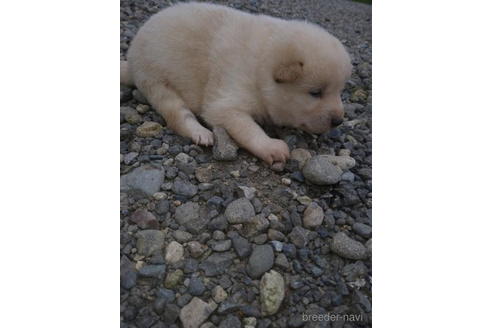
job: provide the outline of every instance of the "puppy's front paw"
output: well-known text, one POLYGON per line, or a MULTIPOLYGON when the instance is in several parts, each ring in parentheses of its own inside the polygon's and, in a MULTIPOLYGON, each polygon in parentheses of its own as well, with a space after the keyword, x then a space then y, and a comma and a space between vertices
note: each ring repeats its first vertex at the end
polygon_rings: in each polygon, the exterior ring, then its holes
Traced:
POLYGON ((192 132, 191 138, 194 143, 198 145, 209 146, 213 145, 213 133, 207 129, 203 127, 199 127, 199 128, 192 132))
POLYGON ((279 139, 274 139, 272 138, 263 144, 258 147, 259 149, 257 155, 259 157, 264 161, 270 165, 277 162, 285 163, 289 157, 290 153, 288 146, 285 142, 279 139))

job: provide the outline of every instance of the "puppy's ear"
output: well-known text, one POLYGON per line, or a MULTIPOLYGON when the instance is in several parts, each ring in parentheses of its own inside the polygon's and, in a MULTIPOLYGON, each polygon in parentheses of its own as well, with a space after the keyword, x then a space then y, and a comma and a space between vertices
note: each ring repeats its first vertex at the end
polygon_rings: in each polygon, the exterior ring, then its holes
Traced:
POLYGON ((274 72, 274 78, 275 82, 280 83, 290 83, 296 80, 301 77, 303 68, 303 64, 300 60, 292 63, 280 65, 274 72))

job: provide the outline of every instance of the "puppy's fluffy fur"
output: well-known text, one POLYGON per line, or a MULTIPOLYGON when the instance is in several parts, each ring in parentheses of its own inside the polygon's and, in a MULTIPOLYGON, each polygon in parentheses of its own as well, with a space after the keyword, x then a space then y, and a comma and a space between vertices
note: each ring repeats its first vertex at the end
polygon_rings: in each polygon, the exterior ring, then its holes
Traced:
POLYGON ((181 135, 189 137, 196 143, 210 146, 213 142, 213 134, 198 122, 195 115, 199 115, 210 125, 223 127, 240 145, 268 163, 283 162, 289 157, 288 147, 282 140, 269 138, 258 124, 267 123, 298 128, 314 133, 322 133, 343 120, 343 109, 340 94, 351 72, 350 59, 342 44, 334 37, 320 27, 303 21, 287 21, 263 15, 252 15, 229 8, 210 4, 187 3, 173 6, 154 15, 140 29, 132 42, 128 52, 128 62, 121 62, 121 83, 134 84, 146 97, 151 104, 165 119, 169 127, 181 135))

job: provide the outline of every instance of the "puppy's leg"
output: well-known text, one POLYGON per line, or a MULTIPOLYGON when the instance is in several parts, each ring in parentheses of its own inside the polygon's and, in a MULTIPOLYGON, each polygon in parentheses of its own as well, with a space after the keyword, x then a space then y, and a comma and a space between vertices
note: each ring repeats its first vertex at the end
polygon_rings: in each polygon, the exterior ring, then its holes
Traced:
POLYGON ((190 110, 186 108, 183 100, 172 90, 167 87, 162 83, 156 83, 151 85, 147 85, 145 89, 145 95, 156 111, 162 115, 166 121, 168 127, 180 135, 191 138, 194 143, 200 145, 208 146, 213 144, 213 136, 212 132, 201 125, 197 120, 195 116, 190 110))
POLYGON ((227 112, 205 113, 205 118, 211 123, 219 125, 225 128, 233 139, 241 146, 270 165, 276 162, 280 162, 284 163, 290 156, 289 148, 285 142, 279 139, 270 138, 263 130, 253 119, 250 115, 239 111, 232 111, 228 110, 227 112))

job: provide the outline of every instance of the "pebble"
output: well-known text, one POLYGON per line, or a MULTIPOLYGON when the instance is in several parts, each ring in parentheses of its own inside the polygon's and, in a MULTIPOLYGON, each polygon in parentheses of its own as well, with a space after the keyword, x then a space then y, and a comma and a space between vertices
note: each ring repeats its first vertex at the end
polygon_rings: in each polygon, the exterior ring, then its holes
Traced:
POLYGON ((157 192, 152 195, 152 197, 156 200, 162 200, 167 198, 167 194, 164 192, 157 192))
POLYGON ((299 162, 299 168, 302 169, 306 163, 312 156, 310 152, 306 149, 301 148, 297 148, 293 150, 292 151, 290 157, 293 160, 295 160, 299 162))
POLYGON ((313 157, 307 161, 302 171, 305 178, 309 181, 314 184, 321 185, 329 185, 337 183, 341 180, 341 176, 343 172, 342 169, 336 166, 331 163, 329 155, 319 155, 313 157))
POLYGON ((285 235, 281 232, 277 230, 273 229, 268 229, 268 231, 267 235, 269 240, 270 240, 277 241, 275 240, 283 241, 286 239, 285 235))
POLYGON ((181 225, 185 226, 190 233, 197 234, 208 224, 208 220, 206 216, 200 214, 200 205, 195 202, 187 202, 177 207, 175 213, 175 220, 181 225))
POLYGON ((185 231, 180 230, 176 230, 173 234, 174 238, 180 243, 185 243, 189 241, 193 238, 193 235, 185 231))
POLYGON ((244 319, 243 317, 243 322, 244 328, 255 328, 256 326, 257 321, 255 317, 245 317, 244 319))
POLYGON ((197 180, 201 183, 209 183, 212 179, 212 171, 211 166, 207 166, 209 167, 199 167, 195 169, 195 176, 197 180))
POLYGON ((192 241, 187 244, 188 251, 189 251, 191 256, 195 258, 197 258, 201 256, 206 251, 207 247, 207 246, 201 244, 200 242, 196 241, 192 241))
POLYGON ((351 152, 349 149, 340 149, 338 153, 339 156, 350 156, 351 152))
POLYGON ((164 288, 158 288, 156 292, 156 297, 162 299, 165 303, 169 303, 174 301, 176 297, 175 292, 172 290, 164 288))
POLYGON ((261 310, 263 315, 267 316, 275 314, 278 310, 284 298, 285 294, 285 283, 282 275, 274 270, 271 270, 263 275, 260 282, 260 294, 261 310))
POLYGON ((352 102, 361 103, 367 100, 368 95, 367 92, 362 89, 358 89, 354 91, 350 99, 352 102))
POLYGON ((131 164, 138 156, 140 154, 136 152, 131 152, 126 154, 125 154, 123 158, 123 162, 127 165, 131 164))
POLYGON ((169 149, 169 145, 168 145, 164 143, 163 142, 162 146, 157 149, 156 152, 157 155, 162 155, 166 154, 169 149))
POLYGON ((225 272, 229 267, 232 263, 232 260, 236 257, 234 253, 226 252, 224 253, 214 253, 205 260, 200 263, 199 268, 204 271, 206 276, 216 276, 221 274, 225 272))
POLYGON ((199 328, 202 323, 214 312, 218 305, 215 302, 211 301, 207 303, 197 297, 193 297, 191 301, 180 310, 179 317, 184 328, 199 328))
POLYGON ((130 107, 124 106, 125 107, 120 107, 120 112, 123 116, 126 122, 130 123, 131 124, 139 124, 142 122, 142 118, 136 110, 130 107))
POLYGON ((189 282, 188 288, 188 292, 192 295, 195 296, 201 296, 205 291, 205 286, 201 279, 197 277, 192 277, 189 282))
POLYGON ((353 231, 359 235, 363 237, 367 238, 371 236, 371 230, 372 230, 370 226, 365 224, 356 222, 352 226, 353 231))
POLYGON ((163 127, 159 124, 160 123, 149 121, 147 121, 143 123, 136 129, 136 135, 140 137, 155 137, 159 136, 162 132, 163 127))
POLYGON ((217 160, 224 161, 231 161, 237 159, 237 155, 238 147, 236 143, 231 139, 226 130, 220 127, 214 127, 213 132, 214 137, 213 154, 213 158, 217 160))
POLYGON ((224 240, 226 237, 223 231, 219 230, 215 230, 212 235, 213 239, 218 240, 224 240))
POLYGON ((250 165, 249 167, 248 165, 248 170, 254 173, 259 172, 257 171, 261 168, 257 165, 250 165))
POLYGON ((251 200, 255 197, 256 189, 252 187, 242 186, 238 186, 238 187, 242 192, 243 195, 246 199, 251 200))
POLYGON ((183 278, 184 274, 182 270, 181 269, 177 269, 177 270, 170 272, 166 277, 164 284, 165 287, 171 289, 177 287, 181 282, 183 278))
POLYGON ((372 238, 368 240, 365 245, 367 249, 368 255, 368 256, 372 256, 372 238))
POLYGON ((284 244, 282 248, 282 252, 288 257, 293 259, 297 257, 296 256, 297 253, 295 245, 287 243, 285 244, 284 244))
POLYGON ((134 189, 141 191, 150 196, 159 191, 164 179, 165 173, 164 169, 156 167, 151 165, 143 165, 120 177, 120 191, 128 191, 134 189))
POLYGON ((155 216, 150 212, 144 209, 137 209, 132 215, 130 218, 130 221, 136 224, 139 228, 144 229, 159 229, 159 224, 155 216))
POLYGON ((311 204, 312 203, 312 199, 310 197, 306 196, 300 196, 296 198, 297 201, 303 205, 307 206, 311 204))
POLYGON ((232 244, 231 240, 228 239, 228 240, 217 241, 217 242, 213 244, 212 249, 217 252, 224 252, 230 249, 232 244))
POLYGON ((224 301, 228 296, 227 292, 219 285, 216 285, 212 290, 212 296, 213 300, 217 303, 220 303, 224 301))
POLYGON ((307 247, 306 246, 309 241, 309 230, 307 230, 299 226, 295 226, 297 227, 294 227, 290 234, 288 236, 290 240, 293 244, 299 248, 307 247))
POLYGON ((175 264, 183 259, 184 251, 183 246, 179 243, 175 241, 173 241, 167 246, 165 256, 165 261, 170 264, 175 264))
POLYGON ((283 243, 280 241, 274 240, 270 242, 276 252, 281 252, 283 248, 283 243))
POLYGON ((282 184, 289 186, 291 183, 291 179, 287 178, 282 178, 281 181, 282 184))
POLYGON ((259 278, 264 273, 272 268, 274 261, 274 253, 272 247, 269 245, 259 245, 253 249, 253 251, 249 259, 248 264, 247 271, 249 275, 253 278, 259 278))
POLYGON ((349 182, 354 182, 355 180, 355 176, 352 172, 346 171, 348 172, 344 172, 341 177, 341 180, 349 182))
POLYGON ((349 237, 343 232, 338 232, 333 238, 331 246, 332 251, 336 254, 340 256, 348 259, 357 260, 361 260, 367 258, 367 251, 364 245, 357 241, 349 237))
POLYGON ((143 277, 160 279, 161 280, 164 278, 166 270, 166 266, 164 265, 144 265, 139 271, 139 275, 143 277))
POLYGON ((291 268, 291 266, 286 256, 286 255, 281 253, 280 255, 279 253, 275 260, 275 265, 284 270, 289 271, 291 268))
POLYGON ((342 156, 326 155, 322 155, 326 157, 328 161, 334 165, 339 167, 340 168, 344 171, 348 170, 352 168, 356 165, 356 163, 355 159, 349 156, 342 156))
POLYGON ((241 223, 250 222, 252 217, 256 214, 253 206, 248 199, 243 197, 233 201, 229 203, 225 211, 225 215, 227 219, 230 224, 236 224, 241 223))
POLYGON ((232 234, 230 238, 231 238, 233 246, 236 252, 239 257, 244 258, 250 255, 252 250, 251 244, 250 244, 246 238, 244 238, 236 233, 235 233, 233 234, 232 234))
POLYGON ((188 154, 184 153, 179 153, 175 158, 175 163, 177 168, 188 175, 190 175, 194 173, 197 165, 196 161, 190 156, 188 154))
POLYGON ((149 111, 150 107, 150 106, 143 104, 138 104, 136 107, 137 112, 141 114, 143 114, 149 111))
MULTIPOLYGON (((173 304, 166 304, 163 315, 163 321, 168 324, 173 324, 177 319, 181 310, 177 305, 173 304)), ((153 326, 151 327, 153 328, 157 328, 159 327, 153 326)), ((163 328, 166 327, 165 325, 163 328)))
POLYGON ((270 224, 269 220, 265 218, 263 214, 260 214, 253 217, 250 222, 243 224, 243 228, 242 233, 245 237, 249 238, 267 230, 270 224))
POLYGON ((241 321, 235 316, 231 314, 230 314, 223 320, 221 322, 218 328, 241 328, 241 321))
POLYGON ((322 208, 315 202, 311 202, 313 203, 309 204, 305 211, 304 210, 303 223, 304 227, 309 228, 307 229, 315 228, 319 226, 323 223, 324 216, 324 212, 322 208))
POLYGON ((128 290, 132 288, 136 285, 137 281, 137 272, 136 272, 134 263, 131 261, 125 256, 123 256, 120 263, 120 283, 122 287, 128 290))
POLYGON ((163 248, 165 235, 164 233, 158 230, 142 230, 137 233, 136 236, 137 239, 136 246, 138 254, 145 256, 152 255, 154 252, 159 251, 163 248))
POLYGON ((198 190, 198 187, 188 181, 186 181, 177 178, 174 182, 172 188, 172 189, 176 194, 188 197, 191 197, 197 194, 198 190))

